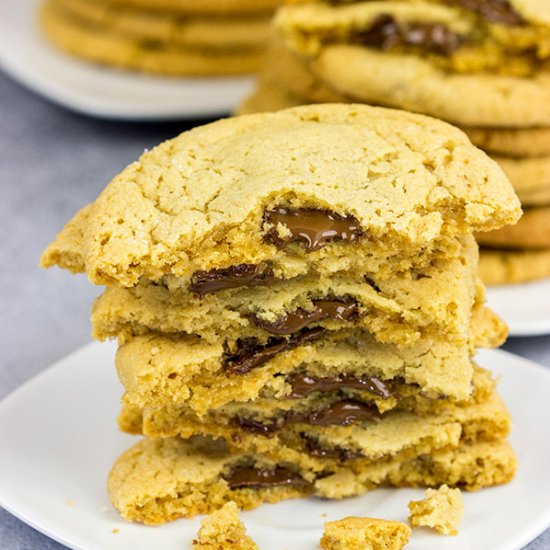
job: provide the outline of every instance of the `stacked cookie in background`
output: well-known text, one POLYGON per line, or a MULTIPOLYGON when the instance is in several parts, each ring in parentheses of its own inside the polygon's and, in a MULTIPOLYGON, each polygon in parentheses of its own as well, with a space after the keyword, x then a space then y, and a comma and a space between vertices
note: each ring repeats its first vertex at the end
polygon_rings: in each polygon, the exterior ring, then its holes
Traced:
POLYGON ((483 148, 492 151, 492 156, 497 160, 512 182, 524 209, 524 214, 516 226, 476 235, 478 241, 482 248, 480 260, 479 272, 485 283, 494 285, 525 282, 550 277, 550 129, 535 129, 533 130, 511 130, 500 132, 476 131, 478 140, 483 148))
POLYGON ((550 70, 550 5, 533 0, 487 0, 389 1, 312 3, 282 7, 277 13, 272 40, 259 87, 240 109, 244 113, 273 110, 300 104, 320 102, 363 102, 401 108, 438 117, 462 128, 475 144, 483 148, 499 162, 510 178, 526 210, 526 215, 517 227, 481 236, 482 250, 480 272, 486 283, 520 282, 550 275, 550 70))
POLYGON ((262 64, 271 14, 279 2, 275 0, 164 0, 160 2, 153 0, 47 0, 40 13, 41 27, 48 40, 63 50, 78 57, 114 67, 167 75, 230 75, 256 72, 262 64))
POLYGON ((483 304, 483 286, 477 278, 477 246, 472 232, 490 231, 519 219, 519 202, 501 169, 456 129, 440 121, 404 112, 354 105, 324 105, 223 120, 188 132, 147 152, 112 181, 95 202, 80 210, 43 254, 42 264, 86 273, 92 282, 109 287, 93 306, 92 321, 96 338, 119 338, 116 367, 125 391, 119 423, 123 430, 147 436, 117 459, 109 478, 109 495, 125 519, 152 524, 212 511, 231 499, 243 508, 297 496, 347 497, 378 486, 458 485, 472 490, 509 481, 515 472, 515 457, 506 440, 510 426, 509 414, 497 394, 491 374, 471 360, 477 347, 495 347, 505 338, 505 326, 483 304))

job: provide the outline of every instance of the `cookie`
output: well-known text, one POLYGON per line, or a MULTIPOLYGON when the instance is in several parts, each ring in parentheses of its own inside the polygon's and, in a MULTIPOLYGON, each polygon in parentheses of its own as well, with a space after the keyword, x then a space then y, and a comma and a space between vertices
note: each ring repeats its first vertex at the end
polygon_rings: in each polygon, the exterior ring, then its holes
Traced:
POLYGON ((508 444, 501 441, 476 443, 438 452, 428 457, 414 457, 401 461, 381 461, 374 465, 355 472, 345 468, 318 479, 289 465, 279 465, 256 455, 233 454, 203 441, 192 443, 176 438, 142 440, 127 451, 117 460, 109 476, 108 487, 111 500, 124 519, 149 524, 159 524, 179 518, 212 512, 232 500, 242 509, 249 509, 264 503, 314 494, 326 498, 339 498, 360 494, 376 485, 395 486, 423 486, 458 485, 468 491, 509 482, 515 473, 516 459, 508 444))
POLYGON ((226 15, 259 13, 260 14, 273 12, 284 0, 200 0, 200 3, 196 0, 108 0, 112 5, 117 6, 153 10, 159 10, 181 15, 197 14, 206 15, 218 15, 222 14, 226 15))
POLYGON ((478 242, 484 247, 493 248, 517 250, 537 249, 542 250, 550 250, 550 206, 524 210, 524 215, 516 225, 504 227, 493 232, 481 233, 477 235, 478 242))
POLYGON ((462 496, 459 488, 450 489, 447 485, 443 485, 437 489, 427 489, 424 498, 418 501, 411 501, 408 505, 410 512, 408 520, 412 528, 421 527, 429 527, 434 529, 439 533, 445 535, 456 535, 458 532, 458 528, 464 512, 462 496))
POLYGON ((284 7, 277 13, 276 25, 289 46, 305 57, 315 57, 325 48, 335 45, 357 45, 365 49, 380 50, 392 54, 410 54, 426 60, 432 65, 446 72, 463 73, 488 73, 521 76, 532 76, 540 70, 545 70, 550 56, 548 46, 550 39, 548 28, 550 22, 514 13, 507 22, 490 20, 486 16, 486 10, 460 10, 460 3, 450 4, 416 1, 412 2, 369 2, 349 3, 333 6, 320 4, 314 5, 284 7))
POLYGON ((490 250, 482 249, 480 256, 480 260, 478 272, 483 281, 488 285, 496 285, 522 283, 550 277, 550 250, 515 251, 497 250, 490 250))
POLYGON ((463 133, 442 122, 412 114, 358 105, 301 106, 290 110, 223 120, 192 130, 149 151, 111 182, 93 205, 77 215, 43 254, 42 266, 57 265, 86 273, 93 283, 133 287, 141 278, 171 280, 187 286, 196 272, 209 271, 211 277, 219 275, 214 270, 266 264, 278 278, 313 272, 334 274, 342 270, 368 273, 370 258, 378 264, 382 256, 387 265, 417 257, 420 250, 449 249, 455 236, 469 230, 491 230, 516 220, 520 213, 519 201, 498 165, 471 144, 463 133), (305 222, 308 238, 296 228, 305 222))
POLYGON ((195 292, 172 290, 160 285, 140 285, 127 289, 116 287, 109 288, 94 304, 92 316, 93 331, 96 338, 125 337, 150 331, 196 334, 208 342, 220 342, 229 349, 234 349, 238 339, 254 338, 259 346, 276 337, 288 342, 298 331, 322 327, 326 332, 353 327, 370 331, 381 342, 409 344, 423 337, 449 338, 459 344, 469 341, 471 311, 476 292, 477 245, 471 236, 457 250, 457 256, 451 260, 432 261, 431 266, 384 279, 376 272, 362 274, 358 277, 351 275, 314 278, 300 277, 285 282, 264 280, 262 286, 214 291, 209 282, 193 281, 195 292), (426 295, 433 297, 429 302, 424 299, 426 295))
POLYGON ((473 143, 486 151, 500 156, 505 158, 516 159, 520 159, 524 157, 550 157, 550 128, 543 127, 535 128, 498 128, 462 127, 462 130, 466 133, 473 143))
POLYGON ((119 68, 176 76, 177 75, 220 75, 239 74, 256 72, 261 66, 263 59, 263 49, 255 50, 247 49, 227 51, 223 49, 218 50, 195 48, 173 45, 158 44, 146 39, 133 38, 80 24, 67 16, 57 8, 55 0, 50 0, 43 6, 40 19, 41 27, 49 41, 67 53, 98 63, 119 68))
POLYGON ((264 47, 269 33, 269 16, 248 17, 242 16, 192 16, 182 17, 155 11, 139 10, 113 6, 113 4, 91 0, 55 0, 54 5, 68 18, 82 26, 137 40, 154 42, 167 45, 208 49, 260 49, 264 47))
POLYGON ((235 548, 238 550, 259 550, 257 545, 246 532, 246 529, 239 517, 239 510, 237 506, 234 502, 230 501, 221 508, 203 519, 197 537, 192 544, 194 549, 211 550, 219 550, 225 548, 235 548))
MULTIPOLYGON (((460 20, 455 9, 441 6, 395 3, 391 11, 384 1, 365 3, 343 7, 313 6, 289 6, 279 11, 276 21, 276 25, 287 46, 307 59, 317 79, 330 89, 355 100, 392 106, 432 115, 461 125, 474 126, 504 126, 517 127, 549 125, 550 80, 545 72, 536 72, 526 77, 486 73, 465 74, 456 74, 462 64, 469 70, 468 63, 480 64, 493 57, 487 52, 482 52, 470 59, 469 54, 449 72, 449 67, 438 63, 424 52, 415 52, 403 48, 381 51, 387 38, 385 31, 375 30, 373 37, 365 29, 383 13, 390 13, 395 17, 411 17, 417 9, 417 17, 422 21, 428 21, 437 12, 440 23, 460 20), (360 39, 352 39, 356 32, 362 32, 360 39)), ((506 52, 505 58, 497 60, 497 66, 510 68, 514 65, 506 52)))
POLYGON ((458 75, 444 72, 432 66, 428 61, 405 55, 389 55, 355 46, 333 46, 325 48, 314 62, 314 69, 320 79, 332 88, 358 100, 393 106, 438 117, 460 125, 508 126, 512 127, 550 125, 550 76, 545 72, 531 78, 519 78, 494 75, 458 75))
MULTIPOLYGON (((332 396, 332 401, 311 412, 301 412, 299 408, 276 412, 275 416, 261 418, 258 408, 266 402, 259 400, 255 409, 237 404, 210 413, 204 417, 199 417, 183 407, 150 408, 141 411, 142 429, 137 432, 152 437, 180 437, 187 439, 194 436, 207 435, 213 438, 223 438, 233 452, 254 452, 279 462, 291 462, 313 472, 325 471, 344 465, 353 470, 389 457, 406 456, 423 453, 428 454, 448 446, 456 446, 459 441, 470 443, 480 440, 503 439, 510 433, 510 416, 499 397, 491 392, 488 397, 480 402, 448 403, 444 405, 424 401, 415 412, 397 408, 380 414, 369 400, 332 396)), ((123 429, 129 422, 134 428, 139 411, 123 410, 119 423, 123 429)))
POLYGON ((523 205, 528 206, 544 206, 550 204, 550 156, 522 159, 498 156, 493 156, 503 169, 509 178, 523 205))
MULTIPOLYGON (((470 357, 474 346, 459 347, 453 342, 425 339, 405 348, 389 344, 379 344, 371 334, 351 330, 330 334, 322 339, 301 342, 292 348, 281 350, 277 354, 265 355, 265 348, 261 349, 263 362, 259 363, 260 351, 256 350, 257 363, 237 363, 241 368, 235 368, 235 360, 224 361, 225 352, 221 344, 209 344, 198 338, 152 334, 133 338, 119 348, 116 361, 118 374, 126 390, 124 402, 140 407, 157 407, 165 405, 187 404, 197 413, 203 415, 209 410, 236 401, 249 401, 272 389, 280 397, 291 393, 293 376, 303 374, 316 379, 336 377, 344 374, 356 378, 372 375, 383 382, 402 378, 406 384, 418 384, 426 395, 434 397, 445 396, 456 399, 470 398, 473 369, 470 357)), ((472 343, 478 345, 500 343, 506 332, 497 322, 499 341, 491 337, 481 342, 476 336, 479 318, 473 328, 472 343)), ((482 317, 481 335, 484 339, 488 332, 482 317)), ((494 313, 489 315, 491 329, 493 325, 494 313)))
POLYGON ((410 528, 404 523, 379 519, 359 517, 347 517, 340 520, 325 523, 323 535, 320 541, 320 548, 324 550, 357 550, 372 549, 401 550, 408 542, 410 535, 410 528))

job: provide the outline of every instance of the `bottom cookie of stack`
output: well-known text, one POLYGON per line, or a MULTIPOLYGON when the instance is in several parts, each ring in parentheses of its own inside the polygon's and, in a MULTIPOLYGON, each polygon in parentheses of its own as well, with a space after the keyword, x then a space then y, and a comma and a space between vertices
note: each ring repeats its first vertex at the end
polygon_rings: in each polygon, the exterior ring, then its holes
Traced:
POLYGON ((143 440, 128 450, 117 460, 110 474, 108 485, 111 500, 125 519, 152 525, 214 511, 230 500, 236 502, 240 508, 249 509, 264 503, 271 503, 291 498, 314 496, 325 498, 356 495, 378 486, 408 487, 450 485, 472 490, 505 483, 511 480, 516 468, 516 459, 508 443, 502 440, 473 443, 401 460, 388 459, 374 463, 356 471, 346 468, 325 473, 315 478, 289 464, 278 464, 259 455, 229 453, 216 442, 207 440, 187 441, 177 438, 143 440))

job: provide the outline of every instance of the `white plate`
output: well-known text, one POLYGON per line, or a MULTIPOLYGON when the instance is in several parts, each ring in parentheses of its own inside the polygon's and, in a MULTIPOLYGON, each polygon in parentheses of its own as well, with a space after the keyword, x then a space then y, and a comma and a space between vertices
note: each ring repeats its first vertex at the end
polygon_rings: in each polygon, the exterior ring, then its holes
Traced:
POLYGON ((171 119, 213 117, 230 113, 252 89, 254 80, 253 76, 208 78, 166 78, 110 69, 75 59, 60 52, 42 38, 35 18, 41 0, 0 1, 0 66, 15 79, 40 94, 61 105, 82 113, 109 118, 132 120, 171 119))
MULTIPOLYGON (((108 501, 104 482, 114 459, 137 439, 118 432, 115 424, 121 391, 113 366, 114 344, 91 344, 72 354, 24 385, 0 403, 0 505, 37 529, 71 548, 98 550, 180 550, 191 542, 200 520, 180 520, 155 529, 122 521, 108 501)), ((480 363, 502 375, 501 392, 512 410, 515 426, 512 441, 519 456, 519 472, 512 484, 465 495, 465 515, 458 537, 445 538, 422 530, 415 531, 407 548, 411 550, 513 550, 521 548, 550 525, 550 475, 550 442, 546 423, 550 415, 550 371, 506 352, 480 353, 480 363)), ((329 502, 316 499, 298 500, 265 506, 243 514, 244 520, 262 550, 315 550, 325 521, 353 514, 406 520, 408 500, 421 497, 422 491, 407 489, 374 491, 363 496, 338 502, 329 502)))
POLYGON ((509 327, 511 336, 532 336, 550 334, 550 278, 534 282, 522 284, 495 286, 487 289, 487 304, 504 319, 509 327))

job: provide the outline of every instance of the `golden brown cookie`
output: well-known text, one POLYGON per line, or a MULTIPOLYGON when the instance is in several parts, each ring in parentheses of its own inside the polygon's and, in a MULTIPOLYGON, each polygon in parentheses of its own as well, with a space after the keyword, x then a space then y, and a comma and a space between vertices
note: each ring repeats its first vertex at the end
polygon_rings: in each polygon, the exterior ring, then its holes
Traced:
POLYGON ((504 227, 498 230, 490 232, 477 234, 477 240, 483 246, 489 248, 509 249, 516 250, 537 249, 542 250, 546 249, 550 250, 550 207, 545 207, 526 209, 523 216, 516 225, 504 227))
POLYGON ((520 159, 526 157, 550 157, 550 127, 528 128, 500 128, 462 127, 463 131, 467 134, 474 144, 490 153, 506 158, 514 159, 515 158, 520 159))
POLYGON ((200 15, 180 16, 155 10, 142 10, 113 5, 112 3, 93 0, 55 0, 54 5, 69 19, 80 26, 89 28, 142 41, 191 48, 216 49, 259 49, 265 46, 269 32, 269 15, 250 16, 212 16, 200 15))
POLYGON ((212 15, 231 14, 270 13, 281 4, 282 0, 108 0, 112 5, 152 10, 160 10, 184 15, 193 14, 208 14, 212 15))
POLYGON ((498 162, 509 178, 519 198, 524 206, 545 206, 550 204, 550 156, 539 157, 535 158, 515 158, 499 156, 492 156, 498 162))
POLYGON ((51 42, 68 53, 98 63, 114 67, 175 76, 180 75, 220 75, 239 74, 256 72, 260 67, 263 60, 263 49, 236 49, 231 51, 193 48, 183 46, 152 43, 150 40, 130 37, 81 24, 58 9, 54 0, 50 0, 43 7, 40 20, 42 29, 51 42))
POLYGON ((272 502, 314 494, 327 498, 339 498, 360 494, 375 486, 423 486, 458 485, 469 491, 504 483, 513 479, 517 461, 508 443, 502 441, 478 443, 433 453, 428 460, 415 457, 399 461, 382 461, 354 472, 346 468, 339 469, 330 475, 317 479, 309 473, 288 465, 279 465, 257 455, 229 454, 219 443, 215 445, 203 440, 188 442, 175 438, 142 440, 124 453, 115 463, 109 477, 108 487, 111 501, 125 519, 150 524, 159 524, 179 518, 212 512, 231 500, 243 509, 253 508, 264 502, 272 502))
POLYGON ((528 282, 550 277, 550 250, 516 251, 482 249, 480 255, 479 274, 486 285, 495 285, 510 284, 528 282))
POLYGON ((171 281, 186 288, 195 272, 229 268, 236 265, 271 264, 275 276, 284 278, 316 272, 335 273, 342 270, 366 273, 376 262, 376 271, 392 270, 440 255, 456 254, 456 235, 472 230, 490 230, 519 219, 520 203, 499 166, 473 145, 462 132, 443 122, 409 113, 358 105, 312 105, 278 112, 225 119, 187 132, 149 151, 117 177, 107 186, 94 205, 80 212, 42 256, 42 266, 57 265, 86 272, 94 283, 133 286, 142 278, 171 281), (300 244, 288 225, 305 216, 318 222, 335 224, 334 237, 300 244))

